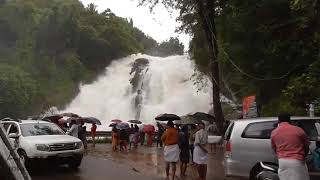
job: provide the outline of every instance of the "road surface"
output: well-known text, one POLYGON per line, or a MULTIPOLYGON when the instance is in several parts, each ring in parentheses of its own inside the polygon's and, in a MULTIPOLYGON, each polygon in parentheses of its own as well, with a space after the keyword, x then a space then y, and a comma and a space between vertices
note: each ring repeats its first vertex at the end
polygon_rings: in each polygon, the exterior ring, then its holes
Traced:
MULTIPOLYGON (((33 180, 104 180, 108 179, 121 180, 139 179, 144 180, 150 180, 165 179, 165 166, 163 158, 163 149, 154 147, 140 147, 129 152, 112 152, 110 144, 100 144, 94 148, 90 147, 80 167, 77 171, 72 171, 66 167, 50 168, 45 168, 45 170, 36 170, 32 172, 32 176, 33 180)), ((207 179, 221 180, 225 180, 223 166, 222 167, 223 154, 221 149, 217 154, 209 154, 208 171, 207 179)), ((194 180, 197 176, 197 172, 195 166, 189 165, 187 171, 187 177, 183 180, 194 180)), ((180 174, 178 165, 177 170, 177 175, 180 174)))

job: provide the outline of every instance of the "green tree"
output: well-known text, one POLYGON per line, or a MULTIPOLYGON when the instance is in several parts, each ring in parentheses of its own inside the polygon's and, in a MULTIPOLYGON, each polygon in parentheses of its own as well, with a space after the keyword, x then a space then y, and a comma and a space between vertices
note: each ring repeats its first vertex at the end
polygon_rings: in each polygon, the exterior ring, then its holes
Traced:
POLYGON ((7 117, 21 118, 26 114, 27 110, 31 110, 32 105, 36 102, 36 98, 38 94, 39 88, 37 83, 31 78, 30 74, 27 73, 18 68, 3 64, 0 64, 0 73, 1 71, 0 80, 0 118, 7 117))
MULTIPOLYGON (((39 88, 35 98, 39 100, 28 109, 19 107, 25 107, 25 100, 17 101, 17 106, 11 109, 9 115, 14 117, 41 111, 42 104, 61 107, 70 101, 78 91, 78 86, 79 82, 87 82, 99 74, 112 60, 140 52, 143 52, 157 45, 157 42, 135 27, 126 19, 117 16, 108 9, 103 12, 98 12, 94 3, 85 8, 79 0, 11 0, 0 3, 0 63, 7 64, 27 74, 31 81, 36 83, 39 88)), ((17 86, 13 86, 9 88, 20 88, 17 86)), ((1 92, 0 97, 4 96, 1 92)))

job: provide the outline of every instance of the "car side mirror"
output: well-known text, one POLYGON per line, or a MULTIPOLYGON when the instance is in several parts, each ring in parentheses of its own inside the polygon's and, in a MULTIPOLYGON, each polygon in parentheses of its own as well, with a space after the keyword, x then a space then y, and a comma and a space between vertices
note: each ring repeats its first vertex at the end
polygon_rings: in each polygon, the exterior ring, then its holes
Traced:
POLYGON ((16 139, 17 139, 21 136, 16 133, 10 133, 9 136, 9 138, 16 139))

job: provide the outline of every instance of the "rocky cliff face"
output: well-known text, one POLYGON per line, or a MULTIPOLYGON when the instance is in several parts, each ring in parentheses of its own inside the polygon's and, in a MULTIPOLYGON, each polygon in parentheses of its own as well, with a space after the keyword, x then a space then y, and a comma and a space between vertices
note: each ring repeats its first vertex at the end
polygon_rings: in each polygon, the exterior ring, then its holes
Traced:
POLYGON ((132 86, 132 92, 134 93, 138 91, 136 90, 143 90, 142 85, 143 80, 144 76, 144 75, 148 70, 149 60, 144 58, 138 58, 140 59, 136 59, 132 66, 132 68, 130 74, 134 74, 132 78, 130 79, 130 83, 132 86))

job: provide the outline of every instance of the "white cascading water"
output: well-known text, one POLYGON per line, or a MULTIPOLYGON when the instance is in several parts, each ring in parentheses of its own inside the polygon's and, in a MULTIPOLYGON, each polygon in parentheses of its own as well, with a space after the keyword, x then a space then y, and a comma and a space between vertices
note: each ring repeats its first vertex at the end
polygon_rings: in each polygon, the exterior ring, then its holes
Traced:
POLYGON ((137 58, 145 58, 149 60, 148 70, 144 71, 143 84, 144 91, 142 93, 143 99, 141 109, 140 120, 145 123, 155 123, 154 117, 162 113, 173 113, 179 115, 183 115, 197 111, 208 112, 210 108, 210 104, 211 96, 209 91, 198 91, 191 78, 194 72, 194 66, 187 56, 172 56, 164 58, 144 55, 134 55, 115 61, 107 67, 105 73, 100 76, 93 84, 80 85, 80 92, 72 102, 67 107, 63 112, 71 112, 76 113, 82 116, 90 116, 95 117, 101 120, 103 125, 98 129, 108 129, 111 119, 120 119, 124 121, 130 120, 135 118, 136 112, 134 104, 136 96, 136 92, 132 92, 132 86, 129 80, 134 76, 129 74, 133 64, 137 58))

